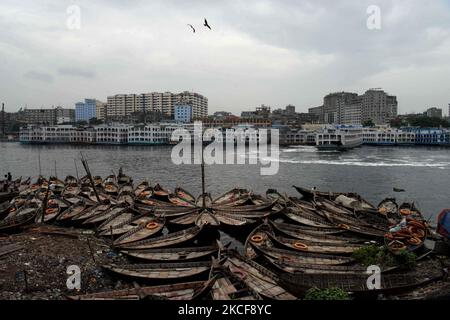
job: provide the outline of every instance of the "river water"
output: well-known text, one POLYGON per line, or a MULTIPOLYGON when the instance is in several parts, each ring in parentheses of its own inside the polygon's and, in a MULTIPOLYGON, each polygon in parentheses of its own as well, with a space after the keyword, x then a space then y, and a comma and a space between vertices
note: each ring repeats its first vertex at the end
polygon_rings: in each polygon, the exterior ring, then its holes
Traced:
MULTIPOLYGON (((278 174, 271 176, 260 175, 261 164, 248 165, 206 165, 206 190, 216 196, 236 186, 250 189, 257 193, 264 193, 269 188, 274 188, 292 195, 297 195, 292 185, 304 186, 309 188, 315 186, 320 190, 330 191, 357 192, 370 202, 377 204, 385 197, 396 197, 399 202, 414 200, 426 218, 430 216, 435 217, 442 209, 450 207, 450 148, 428 147, 381 147, 365 146, 345 152, 320 152, 309 146, 296 146, 281 149, 279 160, 271 158, 279 165, 278 174), (393 187, 406 189, 406 193, 393 193, 393 187)), ((84 170, 79 160, 81 151, 87 159, 93 175, 108 176, 113 170, 116 174, 120 166, 136 181, 146 179, 152 183, 158 182, 170 190, 179 185, 196 195, 201 192, 201 170, 199 165, 190 164, 176 165, 171 160, 172 146, 110 146, 36 145, 25 145, 18 143, 0 143, 0 174, 10 172, 15 176, 37 176, 39 172, 39 153, 41 161, 41 171, 43 175, 53 175, 55 171, 55 161, 57 176, 76 175, 74 159, 76 159, 79 176, 84 175, 84 170)), ((247 154, 241 150, 237 155, 244 159, 254 158, 256 154, 247 154)))

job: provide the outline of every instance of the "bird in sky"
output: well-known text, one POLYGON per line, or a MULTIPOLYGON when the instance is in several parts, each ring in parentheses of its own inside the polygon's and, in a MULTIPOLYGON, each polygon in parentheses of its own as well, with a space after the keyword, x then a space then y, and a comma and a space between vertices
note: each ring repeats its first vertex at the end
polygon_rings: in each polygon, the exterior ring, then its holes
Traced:
POLYGON ((190 24, 186 24, 191 27, 193 31, 194 34, 195 32, 195 28, 190 24))
POLYGON ((205 17, 204 22, 204 26, 210 29, 211 31, 211 28, 208 23, 205 17))

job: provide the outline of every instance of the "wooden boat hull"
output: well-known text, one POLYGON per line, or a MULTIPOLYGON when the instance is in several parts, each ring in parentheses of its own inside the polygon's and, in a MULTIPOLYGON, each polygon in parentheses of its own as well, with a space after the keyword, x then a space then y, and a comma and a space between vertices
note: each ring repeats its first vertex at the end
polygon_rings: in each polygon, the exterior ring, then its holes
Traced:
POLYGON ((115 246, 124 244, 131 243, 142 240, 148 238, 157 233, 161 231, 165 223, 165 219, 161 218, 154 218, 154 219, 131 230, 124 234, 114 241, 115 246))
POLYGON ((155 238, 147 239, 128 244, 119 245, 118 247, 122 249, 129 249, 133 250, 142 249, 150 249, 154 248, 167 247, 173 245, 182 243, 192 239, 198 235, 202 229, 202 228, 195 226, 194 227, 177 232, 155 238))
POLYGON ((209 286, 209 282, 201 281, 197 281, 193 282, 181 283, 159 286, 143 287, 121 290, 116 290, 112 291, 89 294, 73 296, 68 296, 68 299, 73 300, 136 300, 156 298, 172 300, 192 300, 202 295, 209 286))
POLYGON ((211 267, 211 262, 189 262, 185 263, 174 263, 152 264, 143 264, 121 265, 107 265, 102 267, 117 274, 129 277, 144 279, 154 280, 158 279, 162 280, 169 279, 167 280, 173 279, 188 278, 209 271, 211 267))
POLYGON ((145 260, 154 261, 183 261, 192 260, 205 257, 213 254, 218 250, 217 246, 208 246, 204 247, 175 248, 158 249, 138 250, 129 251, 123 250, 121 252, 131 257, 145 260))

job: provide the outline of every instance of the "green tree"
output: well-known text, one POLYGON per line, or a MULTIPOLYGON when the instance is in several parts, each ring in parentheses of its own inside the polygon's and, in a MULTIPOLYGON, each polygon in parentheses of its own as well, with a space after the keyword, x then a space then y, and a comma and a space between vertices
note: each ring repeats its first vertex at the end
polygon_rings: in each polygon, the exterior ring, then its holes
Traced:
POLYGON ((375 125, 373 121, 371 120, 373 119, 370 119, 365 121, 361 124, 365 127, 374 127, 375 125))

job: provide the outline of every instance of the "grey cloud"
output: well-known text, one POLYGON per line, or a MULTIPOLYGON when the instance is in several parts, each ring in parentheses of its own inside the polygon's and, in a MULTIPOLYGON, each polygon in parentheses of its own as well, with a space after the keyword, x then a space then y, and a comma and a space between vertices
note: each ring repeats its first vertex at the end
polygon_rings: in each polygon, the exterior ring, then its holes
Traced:
POLYGON ((60 68, 58 71, 60 75, 66 76, 70 76, 86 78, 90 79, 95 78, 95 72, 87 70, 76 68, 60 68))
POLYGON ((44 72, 34 71, 36 70, 33 70, 26 72, 24 75, 25 78, 27 78, 44 82, 50 83, 54 82, 52 81, 54 80, 52 75, 44 72))

